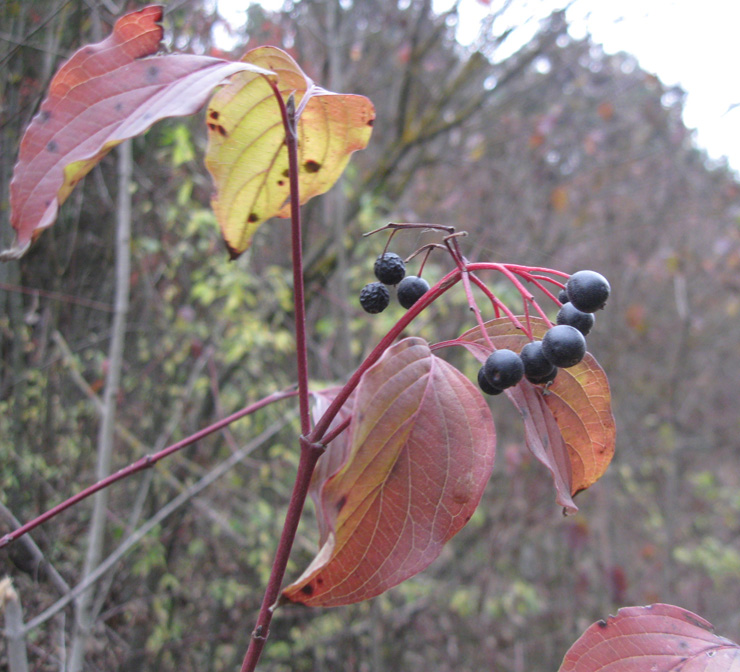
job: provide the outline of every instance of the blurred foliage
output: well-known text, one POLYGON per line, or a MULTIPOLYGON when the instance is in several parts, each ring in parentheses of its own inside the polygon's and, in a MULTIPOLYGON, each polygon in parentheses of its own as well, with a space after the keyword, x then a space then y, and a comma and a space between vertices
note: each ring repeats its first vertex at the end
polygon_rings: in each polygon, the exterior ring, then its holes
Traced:
MULTIPOLYGON (((564 520, 556 508, 549 478, 524 449, 521 428, 504 401, 493 400, 500 450, 495 472, 478 513, 427 572, 370 602, 336 610, 279 609, 262 670, 495 670, 556 669, 565 651, 587 625, 626 604, 672 602, 700 613, 736 640, 740 633, 736 599, 740 576, 736 377, 740 361, 736 323, 740 302, 740 185, 726 165, 708 160, 681 121, 683 92, 644 72, 628 54, 608 55, 589 41, 570 38, 562 13, 553 14, 531 41, 505 58, 495 56, 509 37, 487 28, 469 49, 454 43, 455 13, 435 17, 427 0, 400 3, 303 0, 274 15, 252 5, 236 56, 247 46, 283 45, 322 86, 369 95, 379 111, 369 149, 355 156, 340 186, 304 208, 311 373, 317 386, 342 381, 401 313, 397 304, 370 320, 356 302, 386 237, 360 235, 392 220, 449 223, 470 234, 461 244, 469 258, 547 265, 569 271, 593 267, 609 277, 614 292, 588 343, 609 374, 619 428, 617 458, 604 480, 577 500, 582 513, 564 520)), ((162 122, 135 144, 132 302, 119 407, 116 469, 294 381, 289 226, 282 219, 263 226, 250 252, 229 263, 208 204, 212 187, 201 163, 205 141, 202 118, 162 122)), ((116 566, 87 661, 98 670, 234 670, 241 661, 274 553, 297 461, 297 427, 290 399, 237 423, 111 491, 109 553, 136 528, 237 449, 278 422, 286 425, 223 478, 164 520, 116 566)), ((22 263, 0 265, 0 502, 25 521, 93 481, 98 412, 89 395, 102 393, 111 316, 115 160, 108 159, 91 173, 22 263)), ((8 244, 7 188, 19 139, 59 59, 92 37, 91 9, 83 0, 41 0, 0 5, 1 243, 8 244)), ((84 503, 34 534, 46 557, 73 586, 80 577, 90 506, 84 503)), ((213 54, 211 5, 168 2, 167 37, 179 49, 213 54)), ((59 597, 43 575, 25 566, 11 547, 0 552, 3 569, 14 577, 29 620, 59 597)), ((461 292, 453 292, 414 326, 414 332, 436 341, 453 338, 473 323, 461 292)), ((31 635, 33 670, 60 670, 62 628, 71 629, 71 611, 47 621, 31 635)), ((288 576, 296 577, 314 554, 317 535, 310 507, 301 526, 288 576)), ((436 238, 428 234, 396 236, 391 247, 404 256, 436 238)), ((423 273, 432 282, 449 270, 447 257, 434 253, 423 273)), ((463 351, 443 354, 473 378, 476 366, 463 351)), ((500 276, 484 276, 502 298, 518 302, 500 276)))

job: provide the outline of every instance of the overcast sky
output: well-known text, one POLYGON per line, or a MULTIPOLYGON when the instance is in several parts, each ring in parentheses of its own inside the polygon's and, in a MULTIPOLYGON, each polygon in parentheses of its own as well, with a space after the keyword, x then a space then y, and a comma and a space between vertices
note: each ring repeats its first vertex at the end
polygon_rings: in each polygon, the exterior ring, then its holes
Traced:
MULTIPOLYGON (((574 0, 567 14, 573 36, 579 38, 588 33, 610 53, 624 51, 635 56, 641 68, 657 75, 665 85, 679 84, 687 93, 684 119, 688 128, 696 129, 696 144, 706 149, 712 158, 728 157, 733 169, 740 171, 740 78, 737 74, 740 54, 740 0, 630 0, 574 0)), ((510 21, 525 25, 521 36, 531 34, 537 29, 537 20, 565 4, 565 0, 514 0, 510 21)), ((474 37, 480 17, 488 11, 487 4, 480 0, 462 0, 459 39, 463 42, 474 37)), ((222 14, 235 24, 243 24, 245 0, 217 0, 222 14)), ((274 10, 282 5, 281 0, 265 0, 259 3, 274 10)), ((435 8, 442 10, 452 0, 435 0, 435 8)))

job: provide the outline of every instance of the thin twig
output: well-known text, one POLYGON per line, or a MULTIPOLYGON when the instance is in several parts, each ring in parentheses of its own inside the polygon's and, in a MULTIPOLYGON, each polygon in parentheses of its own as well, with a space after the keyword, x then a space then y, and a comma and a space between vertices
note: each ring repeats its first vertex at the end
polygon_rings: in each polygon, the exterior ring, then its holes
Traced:
MULTIPOLYGON (((27 535, 24 539, 25 546, 33 557, 36 567, 36 573, 39 574, 43 571, 60 594, 66 594, 71 588, 64 579, 50 562, 45 558, 43 553, 30 535, 27 535)), ((5 505, 0 502, 0 516, 10 525, 16 527, 21 525, 20 521, 14 515, 5 505)))
POLYGON ((228 472, 236 465, 286 425, 290 420, 284 420, 274 424, 240 450, 232 454, 224 461, 162 508, 151 518, 134 532, 83 581, 67 594, 25 625, 21 634, 26 635, 49 619, 107 572, 112 567, 135 545, 147 534, 180 507, 228 472))
POLYGON ((153 467, 157 462, 238 420, 274 402, 297 395, 295 388, 291 388, 270 395, 166 448, 158 453, 144 456, 129 466, 90 486, 76 495, 68 499, 12 532, 0 538, 0 549, 67 509, 98 491, 137 472, 153 467))
MULTIPOLYGON (((527 330, 509 308, 497 297, 491 291, 475 274, 470 273, 470 278, 487 296, 496 310, 502 310, 505 314, 514 325, 525 333, 527 333, 527 330)), ((531 333, 527 335, 531 337, 531 333)))
POLYGON ((470 275, 466 270, 462 275, 463 285, 470 310, 474 313, 478 325, 487 343, 492 350, 496 349, 485 327, 480 311, 473 295, 471 286, 470 275))

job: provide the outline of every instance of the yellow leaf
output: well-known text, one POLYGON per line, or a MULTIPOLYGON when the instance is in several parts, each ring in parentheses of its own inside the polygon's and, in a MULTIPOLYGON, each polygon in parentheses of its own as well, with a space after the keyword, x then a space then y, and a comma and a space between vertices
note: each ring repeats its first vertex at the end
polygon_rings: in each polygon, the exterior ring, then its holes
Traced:
MULTIPOLYGON (((212 203, 226 243, 234 258, 247 249, 255 232, 261 223, 274 216, 290 217, 288 157, 279 105, 269 82, 265 77, 248 72, 234 77, 229 84, 215 94, 208 107, 207 120, 209 139, 206 164, 217 187, 212 203)), ((375 115, 372 103, 364 96, 336 94, 317 87, 288 54, 274 47, 261 47, 247 53, 242 60, 274 72, 279 90, 284 100, 294 94, 298 118, 300 203, 304 203, 312 197, 326 192, 339 178, 354 151, 365 148, 369 140, 375 115)))

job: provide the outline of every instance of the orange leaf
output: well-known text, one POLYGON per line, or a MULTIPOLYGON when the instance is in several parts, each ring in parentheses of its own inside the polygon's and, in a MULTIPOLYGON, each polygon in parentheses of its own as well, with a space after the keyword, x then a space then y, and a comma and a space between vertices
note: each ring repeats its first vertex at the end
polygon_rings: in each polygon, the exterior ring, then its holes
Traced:
MULTIPOLYGON (((287 149, 279 108, 270 83, 248 72, 233 78, 229 84, 215 94, 208 106, 207 120, 209 135, 206 165, 215 183, 217 192, 212 202, 226 243, 233 258, 247 249, 257 228, 270 217, 290 217, 287 149)), ((364 148, 369 141, 375 114, 372 103, 363 96, 332 93, 316 86, 287 53, 275 47, 260 47, 247 53, 243 60, 276 73, 280 92, 285 100, 292 92, 299 115, 298 124, 300 201, 304 203, 314 196, 324 193, 339 179, 353 152, 364 148)))
POLYGON ((448 363, 432 354, 425 340, 409 337, 392 346, 375 365, 366 372, 357 388, 350 428, 350 449, 347 461, 321 488, 321 511, 329 530, 325 543, 301 577, 283 591, 283 599, 312 606, 335 606, 354 603, 376 596, 426 568, 440 553, 444 544, 468 522, 478 504, 493 467, 495 451, 495 432, 489 408, 474 384, 448 363))
MULTIPOLYGON (((525 381, 506 391, 523 416, 528 446, 535 456, 551 471, 556 489, 558 503, 571 512, 577 511, 571 496, 589 487, 602 476, 612 459, 615 446, 615 424, 611 409, 611 397, 606 375, 593 356, 587 353, 583 361, 574 367, 560 370, 553 384, 546 391, 525 381)), ((508 348, 518 353, 528 340, 506 317, 486 322, 486 330, 496 348, 508 348)), ((491 352, 478 326, 462 335, 458 340, 459 344, 468 347, 482 363, 491 352)), ((530 318, 535 338, 542 338, 549 327, 540 318, 530 318)))
POLYGON ((10 190, 11 223, 16 232, 16 243, 13 249, 0 253, 0 258, 19 258, 43 229, 52 225, 62 204, 79 181, 116 145, 147 130, 154 123, 162 118, 191 114, 201 107, 213 88, 235 73, 247 69, 266 72, 251 65, 206 57, 176 54, 152 56, 158 49, 162 34, 160 6, 151 6, 122 16, 116 23, 112 34, 102 42, 81 48, 61 67, 52 80, 48 95, 24 135, 10 190))

